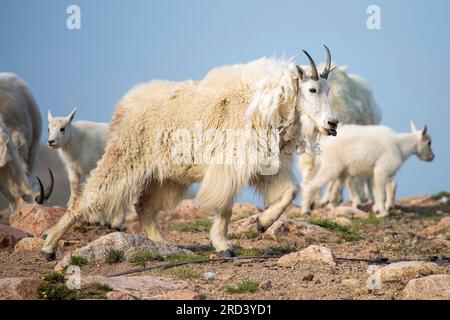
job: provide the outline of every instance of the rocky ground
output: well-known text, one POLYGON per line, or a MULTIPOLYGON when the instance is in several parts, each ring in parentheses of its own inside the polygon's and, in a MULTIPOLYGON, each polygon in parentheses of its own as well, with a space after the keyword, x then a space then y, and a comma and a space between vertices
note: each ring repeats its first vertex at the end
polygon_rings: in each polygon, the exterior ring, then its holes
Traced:
POLYGON ((57 261, 46 262, 39 253, 42 232, 65 212, 62 208, 27 207, 9 217, 3 212, 0 227, 0 299, 250 299, 450 299, 450 204, 447 193, 434 196, 422 196, 399 200, 388 218, 378 219, 364 211, 342 206, 335 210, 317 209, 311 217, 299 215, 299 207, 291 206, 279 221, 262 235, 258 233, 253 222, 260 209, 248 204, 236 204, 233 208, 233 218, 230 229, 239 259, 231 261, 217 260, 206 262, 201 260, 217 258, 209 244, 208 230, 211 224, 211 214, 185 200, 177 210, 159 214, 159 221, 168 244, 154 243, 139 234, 139 225, 134 214, 128 215, 126 232, 119 232, 82 223, 76 224, 59 244, 57 261), (113 277, 105 277, 110 274, 137 268, 166 265, 175 263, 188 263, 183 265, 113 277), (72 289, 77 282, 81 278, 81 289, 72 289))

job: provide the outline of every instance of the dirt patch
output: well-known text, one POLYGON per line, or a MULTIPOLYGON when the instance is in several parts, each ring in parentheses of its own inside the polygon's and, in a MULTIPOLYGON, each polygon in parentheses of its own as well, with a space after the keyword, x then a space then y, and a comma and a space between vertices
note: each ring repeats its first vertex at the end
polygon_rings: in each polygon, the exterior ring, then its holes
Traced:
MULTIPOLYGON (((400 281, 382 283, 381 288, 370 291, 366 284, 369 276, 368 268, 371 263, 360 261, 343 261, 338 258, 365 259, 383 261, 411 260, 424 261, 448 259, 450 255, 450 248, 442 241, 447 235, 428 235, 422 231, 431 226, 437 225, 442 218, 450 216, 450 204, 429 197, 423 196, 399 201, 389 217, 384 219, 368 218, 351 219, 352 224, 348 227, 358 236, 351 237, 333 224, 324 224, 334 236, 328 237, 310 235, 301 237, 281 237, 276 240, 259 235, 234 239, 239 255, 281 254, 303 249, 311 245, 320 245, 329 248, 338 259, 337 267, 332 268, 302 264, 288 267, 277 266, 277 259, 257 260, 247 259, 223 263, 219 262, 187 265, 173 270, 159 270, 143 272, 139 274, 161 276, 186 281, 188 285, 186 290, 204 293, 208 299, 398 299, 408 282, 400 281), (230 287, 239 288, 248 286, 253 290, 229 290, 230 287)), ((216 256, 211 248, 205 219, 212 219, 209 214, 196 211, 193 217, 187 213, 185 217, 178 212, 160 214, 159 220, 164 236, 169 243, 188 249, 205 258, 216 256), (199 226, 195 225, 195 220, 201 220, 199 226), (179 225, 186 222, 191 225, 179 225)), ((45 262, 38 252, 15 252, 4 248, 0 253, 0 278, 15 277, 28 277, 40 279, 44 275, 52 272, 57 262, 45 262)), ((57 258, 61 259, 65 254, 83 246, 113 230, 77 223, 65 237, 59 248, 57 258)), ((82 276, 103 275, 139 267, 165 263, 155 258, 141 259, 131 259, 116 263, 90 262, 81 268, 82 276)), ((450 274, 450 264, 439 264, 440 274, 450 274)), ((165 294, 163 290, 154 294, 165 294)))

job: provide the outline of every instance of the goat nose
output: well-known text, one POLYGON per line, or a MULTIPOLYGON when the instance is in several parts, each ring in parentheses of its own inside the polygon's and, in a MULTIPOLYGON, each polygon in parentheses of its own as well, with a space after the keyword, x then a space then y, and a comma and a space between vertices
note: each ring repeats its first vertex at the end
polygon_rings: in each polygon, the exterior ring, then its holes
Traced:
POLYGON ((48 140, 49 145, 50 144, 52 144, 56 141, 54 140, 48 140))
POLYGON ((333 121, 328 121, 328 125, 332 128, 336 128, 338 123, 338 120, 331 120, 333 121))

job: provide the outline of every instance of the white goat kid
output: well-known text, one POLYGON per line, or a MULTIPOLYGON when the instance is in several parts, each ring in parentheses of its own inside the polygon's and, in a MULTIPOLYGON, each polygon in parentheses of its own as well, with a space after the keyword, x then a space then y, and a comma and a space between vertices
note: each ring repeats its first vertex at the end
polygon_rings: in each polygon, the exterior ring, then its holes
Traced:
POLYGON ((233 256, 232 243, 227 239, 228 226, 231 216, 231 207, 236 194, 246 186, 251 185, 263 194, 267 209, 258 217, 258 230, 263 231, 276 221, 296 196, 297 187, 291 167, 292 153, 301 140, 313 140, 316 134, 336 135, 337 122, 328 102, 328 87, 327 80, 331 64, 330 54, 328 50, 328 64, 320 76, 311 57, 307 54, 312 66, 312 75, 307 75, 303 69, 290 62, 263 58, 244 64, 226 66, 212 70, 202 80, 179 82, 155 81, 137 86, 125 95, 119 103, 111 121, 105 154, 87 180, 81 196, 56 225, 46 232, 46 240, 41 252, 48 259, 54 258, 58 241, 72 224, 83 216, 90 216, 101 210, 116 212, 137 197, 136 210, 143 230, 149 238, 155 241, 163 241, 156 218, 158 212, 175 207, 184 193, 193 183, 200 182, 201 186, 195 200, 200 205, 217 213, 210 231, 211 243, 220 255, 233 256), (174 136, 182 130, 188 133, 195 132, 197 123, 202 124, 202 132, 208 132, 200 142, 208 145, 202 157, 210 159, 217 150, 227 150, 227 142, 220 138, 224 131, 241 132, 248 129, 252 134, 239 136, 239 143, 246 146, 238 156, 243 162, 234 161, 214 163, 194 160, 196 153, 188 149, 186 163, 175 162, 173 157, 181 143, 174 136), (267 163, 248 160, 255 156, 254 149, 257 143, 262 155, 276 154, 274 161, 279 160, 278 171, 266 173, 267 163), (254 135, 264 136, 267 131, 273 132, 272 128, 276 130, 280 140, 269 146, 253 139, 254 135), (308 133, 299 135, 302 119, 307 119, 313 124, 308 133))
MULTIPOLYGON (((69 209, 74 204, 81 193, 82 186, 90 172, 96 167, 98 162, 104 154, 107 136, 108 127, 108 123, 99 123, 87 121, 82 121, 72 122, 75 116, 76 107, 67 117, 53 117, 50 110, 48 112, 48 130, 49 134, 47 144, 50 149, 58 149, 58 153, 63 162, 66 166, 70 182, 70 189, 71 193, 68 205, 69 209)), ((113 228, 122 230, 125 217, 125 209, 121 214, 117 215, 99 214, 89 221, 102 224, 108 224, 113 228), (109 216, 113 217, 111 220, 109 216)))
POLYGON ((411 124, 411 133, 397 133, 385 126, 342 125, 339 129, 339 136, 333 139, 324 138, 321 143, 320 168, 312 180, 302 189, 302 212, 309 213, 312 195, 330 181, 348 176, 363 177, 373 177, 373 182, 375 201, 373 211, 377 213, 380 218, 388 215, 388 207, 392 205, 395 186, 393 179, 396 173, 401 166, 410 156, 414 154, 424 161, 431 161, 435 158, 431 148, 431 139, 427 132, 426 125, 420 132, 411 124), (388 193, 388 201, 386 201, 386 193, 388 193))

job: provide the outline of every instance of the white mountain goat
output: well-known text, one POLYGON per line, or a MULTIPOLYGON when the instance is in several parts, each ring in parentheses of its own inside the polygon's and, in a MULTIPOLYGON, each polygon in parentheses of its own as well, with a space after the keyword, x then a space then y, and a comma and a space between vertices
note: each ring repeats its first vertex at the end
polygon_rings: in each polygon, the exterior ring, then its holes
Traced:
POLYGON ((34 172, 39 145, 42 123, 38 108, 34 99, 30 91, 24 81, 14 74, 8 73, 0 73, 0 191, 10 203, 11 211, 15 210, 25 203, 33 203, 34 201, 42 203, 49 198, 52 191, 54 180, 50 170, 51 182, 51 186, 44 192, 42 184, 39 178, 37 178, 40 189, 39 193, 32 190, 32 182, 34 178, 34 172))
MULTIPOLYGON (((332 109, 341 124, 352 124, 369 125, 378 124, 381 120, 381 111, 372 94, 371 90, 363 79, 357 75, 347 73, 347 67, 343 66, 335 69, 330 75, 328 82, 330 87, 329 100, 332 109)), ((302 176, 302 185, 308 183, 316 173, 318 169, 315 164, 317 160, 315 156, 312 152, 307 152, 299 156, 298 163, 298 168, 302 176)), ((362 179, 347 177, 347 184, 352 187, 351 193, 357 193, 357 196, 363 201, 371 197, 371 188, 362 179)), ((322 203, 330 202, 335 203, 342 201, 342 185, 339 180, 329 182, 326 194, 323 196, 322 203)), ((320 197, 320 189, 314 196, 314 202, 318 202, 320 197)))
MULTIPOLYGON (((66 167, 69 176, 71 196, 67 207, 72 207, 72 205, 81 194, 82 186, 90 172, 96 167, 98 162, 104 154, 107 138, 108 124, 86 121, 81 121, 73 122, 76 111, 76 107, 67 117, 54 117, 49 109, 48 114, 48 135, 47 146, 51 149, 58 149, 58 153, 66 167)), ((112 221, 108 220, 108 215, 100 214, 90 221, 102 224, 107 223, 113 228, 122 230, 125 217, 126 211, 122 209, 122 213, 114 215, 112 221)))
POLYGON ((277 220, 296 195, 297 187, 291 167, 292 154, 304 138, 310 141, 316 140, 318 134, 336 135, 337 121, 329 106, 327 77, 330 71, 331 57, 327 48, 328 63, 320 76, 311 57, 305 52, 312 66, 312 75, 307 75, 303 69, 290 62, 264 58, 244 64, 234 65, 213 69, 200 81, 173 82, 155 81, 137 86, 126 94, 119 103, 112 118, 105 154, 87 180, 81 196, 56 225, 47 231, 42 252, 47 259, 53 259, 58 240, 78 218, 94 214, 99 211, 116 212, 125 206, 136 197, 135 207, 143 230, 150 239, 163 242, 155 217, 159 211, 175 207, 186 190, 195 182, 202 182, 195 200, 199 205, 212 210, 216 214, 210 233, 212 244, 219 254, 226 256, 233 255, 232 244, 227 238, 228 225, 231 215, 231 207, 236 194, 248 184, 263 193, 267 208, 258 218, 257 228, 262 232, 277 220), (300 125, 301 118, 309 118, 316 128, 305 135, 300 125))
POLYGON ((393 178, 400 167, 410 156, 414 154, 424 161, 431 161, 435 158, 431 148, 431 139, 427 132, 426 126, 419 132, 412 123, 410 133, 397 133, 385 126, 375 126, 343 125, 339 127, 339 135, 333 139, 324 138, 321 143, 320 168, 312 180, 306 184, 302 192, 302 211, 308 214, 310 210, 311 196, 329 181, 342 178, 349 175, 359 177, 373 177, 373 182, 375 201, 373 211, 378 213, 379 217, 388 216, 388 208, 393 202, 393 178), (386 193, 390 198, 386 203, 386 193))

